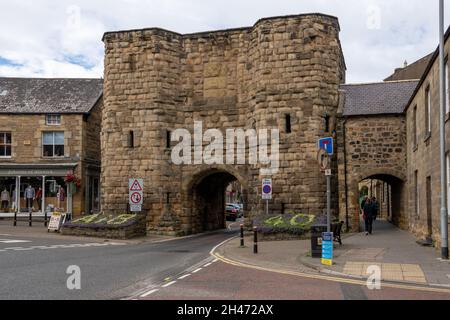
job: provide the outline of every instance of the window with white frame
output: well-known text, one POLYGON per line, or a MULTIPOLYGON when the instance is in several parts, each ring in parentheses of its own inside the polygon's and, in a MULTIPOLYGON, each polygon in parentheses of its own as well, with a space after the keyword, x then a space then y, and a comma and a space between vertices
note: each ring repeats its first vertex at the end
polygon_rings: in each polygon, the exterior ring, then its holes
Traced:
POLYGON ((447 154, 446 158, 447 176, 447 211, 450 216, 450 154, 447 154))
POLYGON ((61 125, 61 115, 49 114, 51 115, 46 115, 46 125, 50 125, 54 126, 57 125, 61 125))
POLYGON ((11 157, 12 153, 12 136, 10 132, 0 132, 0 157, 11 157))
POLYGON ((445 102, 445 106, 446 114, 450 112, 450 97, 449 80, 450 82, 449 76, 449 72, 448 59, 445 63, 445 98, 446 96, 445 102))
POLYGON ((415 206, 415 213, 418 218, 420 215, 420 197, 419 190, 418 177, 418 173, 417 169, 414 173, 414 188, 415 206))
POLYGON ((44 132, 43 135, 43 156, 46 157, 63 157, 64 155, 64 132, 44 132))
POLYGON ((431 102, 431 91, 430 86, 428 86, 425 91, 425 101, 426 109, 425 107, 426 117, 425 116, 426 124, 426 134, 427 136, 431 134, 431 109, 432 111, 431 102))

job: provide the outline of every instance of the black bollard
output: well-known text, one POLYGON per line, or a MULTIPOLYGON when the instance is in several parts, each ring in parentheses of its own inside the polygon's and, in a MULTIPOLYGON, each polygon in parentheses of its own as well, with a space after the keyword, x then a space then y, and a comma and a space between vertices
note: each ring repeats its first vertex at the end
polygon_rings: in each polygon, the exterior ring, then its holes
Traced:
POLYGON ((16 227, 17 225, 17 212, 15 212, 14 215, 14 222, 13 226, 16 227))
POLYGON ((47 211, 45 211, 44 216, 44 226, 47 227, 48 225, 48 220, 47 211))
POLYGON ((241 248, 244 247, 244 226, 242 223, 240 226, 240 246, 241 248))
POLYGON ((32 227, 32 213, 30 210, 29 215, 29 227, 32 227))
POLYGON ((257 231, 257 227, 254 227, 254 254, 258 254, 258 242, 257 231))

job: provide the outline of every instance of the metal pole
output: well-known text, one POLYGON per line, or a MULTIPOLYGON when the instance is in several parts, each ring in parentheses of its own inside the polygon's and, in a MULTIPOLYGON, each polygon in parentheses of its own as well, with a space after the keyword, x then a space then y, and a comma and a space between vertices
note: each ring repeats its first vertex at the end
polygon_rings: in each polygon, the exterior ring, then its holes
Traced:
POLYGON ((446 171, 445 137, 445 112, 446 114, 445 105, 445 72, 444 47, 445 43, 444 38, 444 0, 439 0, 439 30, 440 44, 439 49, 440 53, 439 58, 440 94, 440 151, 441 173, 441 247, 441 251, 442 259, 449 259, 448 242, 448 222, 447 201, 446 196, 447 192, 446 171))
POLYGON ((258 246, 257 231, 257 227, 254 227, 254 254, 258 254, 258 246))
POLYGON ((327 178, 327 232, 331 232, 331 176, 328 175, 327 178))
POLYGON ((244 226, 242 223, 240 226, 240 246, 241 248, 244 247, 244 226))

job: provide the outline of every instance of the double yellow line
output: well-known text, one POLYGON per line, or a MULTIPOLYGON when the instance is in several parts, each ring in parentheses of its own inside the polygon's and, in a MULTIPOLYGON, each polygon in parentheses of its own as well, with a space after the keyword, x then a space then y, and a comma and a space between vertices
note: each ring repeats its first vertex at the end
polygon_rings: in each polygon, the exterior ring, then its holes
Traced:
MULTIPOLYGON (((367 282, 365 281, 354 279, 350 279, 321 275, 317 275, 285 270, 280 270, 263 267, 242 263, 243 262, 234 261, 224 257, 213 250, 211 253, 212 256, 221 261, 230 265, 257 270, 277 273, 287 275, 320 280, 342 283, 363 286, 367 286, 367 282)), ((420 286, 397 284, 386 282, 382 282, 382 287, 387 288, 401 289, 415 291, 421 291, 437 293, 441 293, 450 294, 450 289, 420 286)))

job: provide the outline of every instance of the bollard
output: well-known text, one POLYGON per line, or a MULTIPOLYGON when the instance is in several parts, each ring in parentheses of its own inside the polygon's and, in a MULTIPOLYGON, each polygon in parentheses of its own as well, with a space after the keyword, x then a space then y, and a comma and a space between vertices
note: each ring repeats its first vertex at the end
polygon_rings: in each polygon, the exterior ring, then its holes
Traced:
POLYGON ((257 227, 254 227, 254 254, 257 254, 258 252, 258 244, 257 231, 257 227))
POLYGON ((15 212, 14 215, 14 222, 13 226, 16 227, 17 225, 17 212, 15 212))
POLYGON ((243 248, 244 246, 244 226, 242 223, 240 226, 240 247, 243 248))
POLYGON ((30 210, 29 215, 29 227, 32 227, 32 213, 30 210))
POLYGON ((47 211, 45 211, 44 216, 44 226, 47 227, 48 225, 48 220, 47 211))

